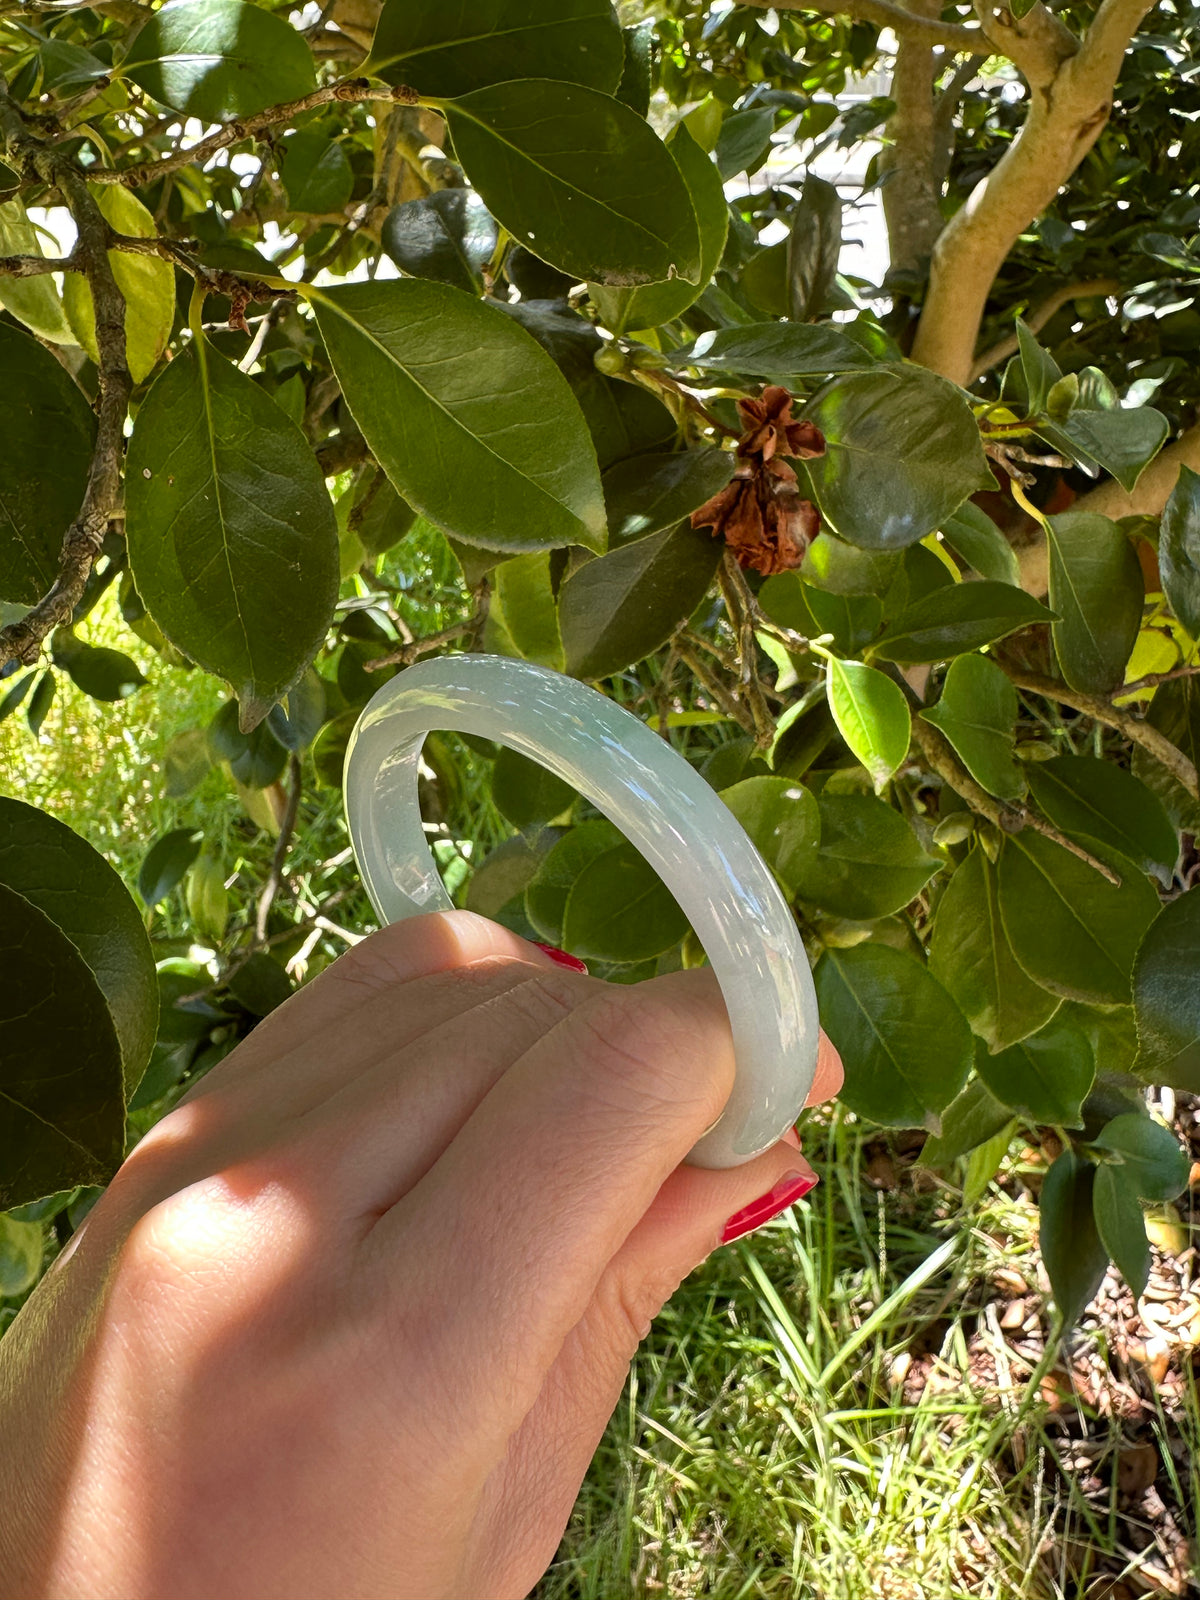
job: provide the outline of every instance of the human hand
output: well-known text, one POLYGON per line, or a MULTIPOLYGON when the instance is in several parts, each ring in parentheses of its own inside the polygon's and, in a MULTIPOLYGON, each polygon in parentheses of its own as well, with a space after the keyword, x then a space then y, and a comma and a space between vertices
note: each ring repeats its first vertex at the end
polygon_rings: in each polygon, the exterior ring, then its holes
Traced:
MULTIPOLYGON (((707 970, 675 974, 632 987, 610 986, 570 971, 500 927, 460 911, 389 926, 346 955, 266 1020, 139 1144, 0 1344, 0 1565, 7 1595, 123 1600, 523 1596, 549 1564, 638 1342, 666 1298, 723 1237, 764 1221, 816 1177, 787 1141, 740 1168, 708 1172, 679 1163, 720 1112, 733 1078, 733 1051, 718 985, 707 970)), ((841 1066, 824 1040, 813 1099, 837 1092, 841 1066)))

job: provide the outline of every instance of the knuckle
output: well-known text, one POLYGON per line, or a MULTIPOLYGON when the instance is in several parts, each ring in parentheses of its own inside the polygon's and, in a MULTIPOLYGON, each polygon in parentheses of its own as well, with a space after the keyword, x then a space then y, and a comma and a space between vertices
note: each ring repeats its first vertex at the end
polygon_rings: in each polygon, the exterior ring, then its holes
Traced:
POLYGON ((619 1346, 631 1356, 650 1332, 653 1321, 679 1287, 681 1279, 678 1273, 665 1267, 650 1267, 635 1275, 618 1271, 611 1275, 601 1302, 612 1336, 619 1341, 619 1346))
POLYGON ((601 992, 578 1008, 575 1015, 589 1047, 592 1063, 615 1089, 635 1100, 701 1107, 715 1119, 724 1105, 729 1086, 719 1066, 724 1052, 713 1049, 714 1041, 706 1028, 675 997, 614 986, 601 992))

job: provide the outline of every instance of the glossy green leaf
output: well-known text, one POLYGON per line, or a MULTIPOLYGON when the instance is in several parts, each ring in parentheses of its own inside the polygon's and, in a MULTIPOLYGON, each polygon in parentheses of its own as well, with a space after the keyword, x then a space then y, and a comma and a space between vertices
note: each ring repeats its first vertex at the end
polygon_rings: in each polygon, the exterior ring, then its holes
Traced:
POLYGON ((736 463, 732 453, 706 448, 665 453, 646 453, 615 463, 602 477, 609 533, 610 549, 673 527, 729 483, 736 463))
POLYGON ((228 761, 234 779, 249 789, 262 789, 278 781, 286 767, 287 751, 265 720, 248 732, 243 732, 239 725, 239 705, 231 699, 222 705, 210 724, 207 735, 210 753, 214 759, 228 761))
POLYGON ((568 672, 579 678, 604 678, 642 659, 663 644, 691 614, 707 590, 718 565, 722 546, 704 530, 693 530, 685 523, 623 546, 583 565, 563 583, 559 596, 559 616, 568 672))
MULTIPOLYGON (((802 582, 803 599, 815 626, 802 632, 830 635, 835 649, 850 654, 860 651, 879 634, 883 612, 882 601, 874 594, 829 593, 802 582)), ((786 578, 791 575, 784 573, 779 578, 786 578)))
POLYGON ((303 435, 257 383, 196 339, 164 369, 140 407, 126 468, 127 536, 130 563, 138 592, 166 637, 201 666, 231 683, 239 699, 243 726, 254 727, 301 676, 325 638, 338 592, 338 554, 335 518, 320 468, 303 435))
POLYGON ((1141 625, 1145 584, 1136 553, 1120 527, 1104 516, 1079 512, 1047 518, 1050 566, 1049 603, 1059 616, 1052 629, 1056 655, 1066 683, 1080 692, 1106 695, 1123 681, 1124 671, 1141 625))
POLYGON ((1011 544, 991 518, 968 499, 940 525, 944 541, 984 579, 1019 586, 1021 577, 1019 562, 1011 544))
POLYGON ((651 90, 655 27, 653 21, 647 21, 636 26, 623 28, 624 58, 621 79, 615 91, 617 98, 644 118, 648 113, 651 90))
POLYGON ((305 749, 312 744, 325 720, 327 700, 324 680, 311 668, 277 705, 273 707, 267 718, 267 726, 272 734, 287 750, 297 752, 305 749))
POLYGON ((206 850, 193 863, 185 876, 185 897, 188 914, 196 932, 203 938, 218 946, 222 940, 227 926, 229 913, 229 897, 221 864, 206 850))
POLYGON ((1135 1070, 1147 1080, 1200 1094, 1200 983, 1200 889, 1193 888, 1167 905, 1147 933, 1138 952, 1134 971, 1133 994, 1139 1049, 1135 1070))
POLYGON ((540 764, 506 747, 500 751, 493 768, 492 797, 495 806, 506 819, 523 831, 543 825, 567 809, 575 799, 575 790, 540 764))
POLYGON ((544 829, 530 835, 519 835, 504 841, 475 868, 468 885, 465 903, 467 909, 507 925, 513 920, 505 911, 516 903, 523 907, 523 892, 561 834, 561 830, 544 829))
POLYGON ((240 1005, 254 1016, 265 1017, 284 1003, 292 994, 292 985, 283 966, 264 951, 254 951, 230 971, 227 983, 230 992, 240 1005))
POLYGON ((1094 476, 1102 470, 1114 477, 1127 492, 1132 492, 1145 468, 1170 436, 1170 424, 1163 414, 1149 407, 1122 408, 1118 405, 1111 409, 1091 409, 1077 405, 1068 417, 1058 422, 1038 421, 1035 431, 1054 449, 1074 460, 1094 476))
POLYGON ((1150 1250, 1146 1232, 1144 1215, 1136 1193, 1121 1167, 1104 1162, 1097 1170, 1094 1181, 1093 1201, 1095 1224, 1103 1246, 1114 1261, 1136 1299, 1140 1298, 1147 1286, 1151 1264, 1150 1250))
POLYGON ((1103 1151, 1117 1165, 1135 1193, 1145 1200, 1168 1201, 1178 1196, 1188 1183, 1190 1158, 1172 1131, 1140 1112, 1130 1112, 1119 1116, 1110 1121, 1092 1142, 1095 1148, 1103 1151))
MULTIPOLYGON (((61 297, 52 274, 43 274, 24 279, 0 275, 0 305, 41 338, 57 344, 73 345, 76 341, 66 316, 61 297)), ((41 237, 28 218, 24 204, 18 197, 10 200, 0 199, 0 255, 45 255, 41 237)))
POLYGON ((271 106, 304 96, 316 87, 314 59, 303 36, 278 14, 240 0, 173 0, 151 16, 133 39, 120 70, 154 100, 211 124, 249 115, 271 106))
POLYGON ((862 663, 831 658, 827 665, 827 689, 829 705, 838 729, 850 750, 869 772, 877 794, 883 789, 907 756, 911 735, 911 719, 907 702, 898 684, 878 670, 862 663))
POLYGON ((761 105, 727 114, 722 121, 714 152, 716 161, 722 178, 727 180, 741 173, 751 174, 759 169, 769 152, 771 136, 775 122, 774 107, 761 105))
POLYGON ((621 79, 625 56, 624 38, 609 0, 454 0, 384 0, 366 70, 392 84, 406 84, 425 96, 460 96, 472 90, 516 78, 554 79, 613 92, 621 79))
POLYGON ((523 658, 557 671, 564 670, 564 653, 550 572, 550 553, 534 552, 499 563, 493 570, 491 609, 499 618, 517 651, 523 658))
POLYGON ((810 865, 820 837, 820 819, 817 801, 809 790, 787 778, 771 776, 750 776, 720 790, 720 797, 742 826, 787 891, 793 891, 806 864, 810 865))
POLYGON ((153 955, 138 909, 115 871, 96 850, 70 828, 36 808, 15 799, 0 797, 0 881, 52 920, 86 962, 106 1000, 119 1042, 126 1086, 131 1090, 143 1072, 154 1041, 157 1013, 153 955))
POLYGON ((94 646, 73 638, 61 638, 55 635, 54 662, 63 667, 80 690, 95 700, 106 702, 120 702, 148 681, 133 660, 122 652, 108 647, 94 646))
POLYGON ((938 1126, 937 1114, 949 1106, 963 1086, 971 1066, 973 1047, 970 1029, 949 995, 915 956, 878 944, 860 944, 852 949, 827 949, 814 973, 822 1025, 841 1055, 846 1080, 838 1098, 852 1111, 889 1127, 938 1126))
POLYGON ((473 190, 459 188, 436 191, 393 208, 384 221, 381 237, 383 248, 400 269, 411 276, 442 282, 477 296, 482 288, 482 271, 494 254, 498 240, 498 227, 481 199, 473 190))
POLYGON ((44 1252, 44 1230, 39 1222, 22 1221, 10 1214, 0 1213, 0 1297, 15 1297, 24 1293, 36 1282, 41 1270, 44 1252))
POLYGON ((1023 590, 1006 584, 984 580, 938 588, 906 608, 887 627, 871 649, 881 659, 907 662, 931 662, 970 652, 1033 623, 1049 621, 1053 613, 1023 590))
POLYGON ((313 293, 317 320, 349 408, 398 492, 430 520, 462 541, 516 553, 573 544, 602 549, 605 536, 603 502, 594 450, 570 389, 543 350, 501 312, 440 283, 412 281, 355 284, 313 293))
POLYGON ((527 915, 542 939, 558 947, 564 944, 564 920, 569 894, 578 877, 592 861, 616 848, 622 842, 619 830, 605 819, 589 820, 571 829, 557 841, 542 859, 533 876, 525 886, 525 904, 527 915))
POLYGON ((212 762, 204 730, 196 728, 187 730, 171 739, 166 746, 163 755, 164 791, 169 798, 181 798, 191 793, 211 770, 212 762))
POLYGON ((32 689, 37 677, 36 671, 31 671, 22 675, 7 690, 0 699, 0 723, 5 720, 19 709, 32 689))
POLYGON ((0 438, 0 599, 32 606, 51 587, 57 574, 63 535, 81 507, 95 439, 95 419, 85 396, 51 353, 21 331, 0 323, 0 438))
POLYGON ((1132 861, 1092 839, 1086 845, 1121 877, 1120 888, 1106 881, 1097 870, 1052 841, 1028 829, 1005 839, 998 864, 999 900, 1005 931, 1019 963, 1033 980, 1061 997, 1097 1004, 1126 1004, 1130 998, 1133 961, 1144 934, 1160 910, 1155 889, 1132 861))
POLYGON ((1065 1327, 1072 1326, 1097 1292, 1108 1265, 1108 1253, 1101 1240, 1094 1220, 1093 1191, 1097 1168, 1068 1145, 1052 1164, 1044 1180, 1040 1195, 1039 1244, 1058 1311, 1065 1327))
MULTIPOLYGON (((905 552, 869 550, 848 544, 822 531, 808 546, 799 574, 806 585, 828 593, 859 597, 885 597, 892 590, 901 572, 901 564, 905 552)), ((793 578, 792 573, 782 573, 764 583, 763 592, 771 585, 784 583, 793 578)))
POLYGON ((279 175, 292 210, 303 213, 341 213, 349 201, 353 188, 353 171, 342 144, 315 130, 299 130, 282 139, 279 175))
POLYGON ((106 1183, 122 1160, 125 1126, 121 1049, 105 996, 76 945, 50 917, 6 882, 0 880, 0 961, 5 977, 0 989, 0 1207, 9 1208, 81 1183, 106 1183))
MULTIPOLYGON (((117 286, 125 299, 125 331, 127 362, 135 384, 143 381, 161 360, 170 338, 175 316, 175 275, 170 263, 157 257, 110 250, 109 261, 117 286)), ((131 191, 119 184, 92 185, 92 194, 103 216, 115 231, 135 237, 153 238, 158 232, 153 215, 131 191)), ((99 361, 94 307, 90 285, 83 273, 64 274, 63 304, 77 341, 94 361, 99 361)))
POLYGON ((458 158, 492 214, 518 242, 551 265, 578 278, 617 286, 659 282, 677 276, 697 284, 700 274, 700 246, 697 219, 684 178, 670 152, 645 121, 615 99, 584 86, 528 78, 479 89, 447 104, 444 109, 458 158))
POLYGON ((729 222, 729 213, 718 168, 680 122, 666 143, 683 177, 697 219, 700 245, 700 271, 695 285, 681 277, 664 282, 632 288, 610 288, 600 284, 590 284, 590 294, 605 325, 614 333, 657 327, 680 316, 695 301, 716 270, 724 250, 729 222))
POLYGON ((921 1151, 920 1165, 932 1169, 943 1169, 959 1158, 1012 1129, 1014 1122, 1010 1108, 995 1098, 980 1077, 974 1075, 941 1115, 941 1133, 927 1140, 921 1151))
POLYGON ((398 495, 389 481, 383 478, 367 500, 359 501, 365 507, 361 517, 354 525, 354 530, 368 557, 376 557, 390 550, 411 531, 417 518, 416 510, 398 495))
POLYGON ((1001 918, 995 869, 983 849, 975 847, 954 873, 938 904, 930 946, 930 969, 951 994, 974 1030, 992 1050, 1003 1050, 1041 1029, 1058 1008, 1060 999, 1029 978, 1016 960, 1001 918))
POLYGON ((138 876, 137 885, 138 891, 147 907, 154 907, 167 897, 181 882, 201 850, 202 834, 194 828, 185 827, 171 830, 157 838, 144 858, 138 876))
POLYGON ((676 362, 708 371, 730 372, 786 384, 788 380, 853 372, 875 366, 870 354, 831 324, 794 324, 767 322, 720 329, 702 334, 691 346, 677 353, 676 362))
POLYGON ((842 374, 823 387, 804 409, 803 417, 819 426, 826 439, 826 453, 805 463, 807 476, 823 518, 848 542, 876 549, 898 548, 915 542, 937 528, 975 491, 994 485, 971 410, 961 392, 946 380, 915 366, 876 365, 868 372, 842 374))
POLYGON ((996 1098, 1014 1110, 1022 1112, 1035 1121, 1065 1127, 1082 1127, 1081 1107, 1095 1076, 1094 1052, 1086 1033, 1072 1018, 1056 1015, 1043 1028, 994 1055, 980 1049, 976 1063, 978 1073, 996 1098))
POLYGON ((1181 465, 1178 478, 1164 510, 1158 547, 1158 560, 1164 591, 1174 613, 1194 639, 1200 638, 1200 475, 1186 465, 1181 465))
MULTIPOLYGON (((1155 691, 1146 718, 1148 723, 1167 738, 1196 768, 1200 769, 1200 680, 1188 677, 1161 684, 1155 691)), ((1133 774, 1160 798, 1169 816, 1177 827, 1200 834, 1200 801, 1154 756, 1139 745, 1134 748, 1132 766, 1133 774)))
POLYGON ((919 714, 945 736, 972 777, 989 793, 1009 801, 1019 800, 1025 791, 1026 776, 1013 757, 1018 703, 1015 689, 1003 671, 985 656, 969 653, 958 656, 950 665, 938 702, 919 714))
POLYGON ((842 240, 841 201, 835 185, 809 172, 805 177, 799 202, 793 213, 787 244, 787 268, 790 317, 802 325, 807 319, 820 315, 836 277, 842 240))
POLYGON ((1062 378, 1061 369, 1050 354, 1042 348, 1022 318, 1016 317, 1019 357, 1024 378, 1029 415, 1034 415, 1045 410, 1050 389, 1062 378))
POLYGON ((48 669, 41 674, 30 696, 26 715, 29 728, 35 736, 39 734, 53 702, 55 694, 55 677, 53 671, 48 669))
POLYGON ((687 919, 659 878, 632 844, 624 843, 594 858, 575 879, 567 898, 563 921, 563 945, 580 958, 626 964, 649 959, 676 945, 688 930, 687 919))
POLYGON ((795 886, 797 896, 834 915, 856 920, 871 920, 897 912, 912 900, 944 862, 927 854, 907 821, 886 802, 868 795, 822 794, 817 799, 820 822, 820 849, 815 856, 797 863, 795 886))
POLYGON ((1181 847, 1175 830, 1159 799, 1129 772, 1111 762, 1088 756, 1063 755, 1046 762, 1028 763, 1028 777, 1034 800, 1051 822, 1073 838, 1094 837, 1122 852, 1147 872, 1155 867, 1172 872, 1181 847))

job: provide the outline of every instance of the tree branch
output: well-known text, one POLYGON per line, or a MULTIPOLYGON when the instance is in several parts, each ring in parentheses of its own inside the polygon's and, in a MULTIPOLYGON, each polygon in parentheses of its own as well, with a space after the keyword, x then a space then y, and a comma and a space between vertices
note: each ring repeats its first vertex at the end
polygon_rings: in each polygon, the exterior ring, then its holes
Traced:
MULTIPOLYGON (((1118 293, 1123 285, 1114 277, 1072 282, 1051 292, 1032 309, 1024 319, 1031 332, 1037 334, 1065 304, 1073 300, 1108 296, 1118 293)), ((1019 343, 1015 330, 977 356, 971 376, 972 382, 1017 352, 1019 343)))
POLYGON ((74 253, 88 280, 94 302, 98 368, 97 436, 81 509, 64 534, 57 577, 50 591, 22 618, 0 630, 0 666, 16 658, 30 664, 37 659, 43 641, 54 628, 69 621, 81 597, 119 498, 124 426, 132 385, 126 358, 124 298, 114 278, 109 260, 109 228, 79 170, 69 158, 31 134, 0 76, 0 126, 9 159, 23 176, 58 188, 76 224, 78 238, 74 253))
POLYGON ((129 187, 139 187, 181 167, 204 162, 221 149, 252 138, 270 126, 292 121, 307 112, 328 104, 382 102, 404 105, 417 104, 418 97, 415 91, 403 85, 392 88, 372 84, 364 78, 354 78, 324 87, 298 99, 268 108, 253 115, 226 124, 192 146, 174 151, 158 159, 118 169, 98 168, 88 171, 90 181, 123 184, 129 187))
POLYGON ((75 255, 59 258, 49 258, 31 255, 16 255, 12 256, 0 256, 0 276, 19 278, 27 278, 67 270, 82 270, 82 263, 75 255))
MULTIPOLYGON (((937 142, 934 85, 942 62, 924 36, 900 35, 889 92, 896 108, 886 125, 889 142, 880 153, 881 197, 887 227, 892 271, 923 275, 942 225, 940 187, 935 180, 937 142)), ((914 15, 936 17, 942 0, 909 0, 914 15)))
POLYGON ((944 22, 939 19, 916 16, 891 0, 845 0, 845 4, 832 0, 816 4, 809 0, 742 0, 746 4, 760 9, 813 12, 823 15, 847 15, 893 31, 899 37, 919 39, 932 46, 939 45, 958 52, 978 50, 985 37, 981 28, 944 22))
POLYGON ((283 879, 283 868, 297 820, 303 780, 302 765, 299 755, 293 751, 289 757, 289 783, 288 798, 267 881, 258 902, 255 929, 255 946, 262 947, 267 943, 267 929, 270 911, 283 879))

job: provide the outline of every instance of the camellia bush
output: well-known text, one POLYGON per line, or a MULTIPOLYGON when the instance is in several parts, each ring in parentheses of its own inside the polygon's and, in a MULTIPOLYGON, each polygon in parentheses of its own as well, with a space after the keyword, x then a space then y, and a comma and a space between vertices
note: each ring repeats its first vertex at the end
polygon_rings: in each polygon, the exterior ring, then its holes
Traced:
MULTIPOLYGON (((201 833, 178 827, 156 840, 129 888, 89 843, 14 792, 0 801, 0 1248, 9 1295, 36 1278, 46 1220, 76 1215, 138 1136, 291 985, 282 963, 306 938, 287 872, 311 792, 337 785, 348 734, 369 695, 418 656, 465 649, 520 656, 596 684, 692 759, 761 848, 793 907, 813 961, 823 1023, 844 1058, 848 1110, 883 1127, 928 1129, 923 1159, 979 1196, 1014 1138, 1040 1129, 1061 1148, 1041 1187, 1041 1245, 1063 1323, 1075 1320, 1113 1258, 1136 1293, 1150 1270, 1142 1207, 1180 1194, 1189 1162, 1145 1090, 1200 1092, 1200 787, 1200 460, 1195 167, 1200 90, 1188 61, 1195 15, 1164 0, 946 5, 859 0, 813 7, 590 0, 338 0, 300 10, 239 0, 95 0, 95 5, 0 12, 0 433, 0 715, 40 728, 63 679, 121 711, 146 680, 129 655, 90 636, 114 609, 143 646, 228 685, 219 714, 172 743, 161 781, 177 796, 221 765, 274 852, 258 903, 230 912, 224 864, 201 833), (843 207, 880 197, 892 259, 884 282, 868 283, 843 239, 843 207), (209 969, 155 962, 160 910, 181 900, 209 969), (434 572, 449 600, 435 629, 413 630, 413 574, 434 572), (840 149, 860 159, 861 193, 816 171, 840 149), (74 236, 49 243, 43 220, 70 214, 74 236)), ((684 917, 637 852, 561 781, 486 741, 430 737, 423 800, 455 898, 626 983, 703 959, 684 917), (470 845, 481 806, 512 834, 488 855, 470 845)))

